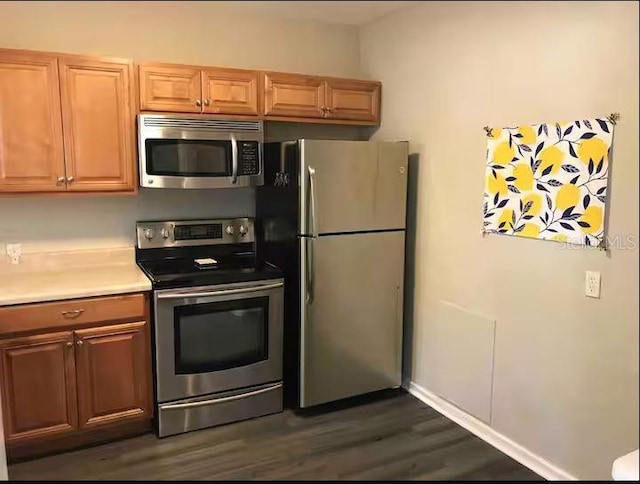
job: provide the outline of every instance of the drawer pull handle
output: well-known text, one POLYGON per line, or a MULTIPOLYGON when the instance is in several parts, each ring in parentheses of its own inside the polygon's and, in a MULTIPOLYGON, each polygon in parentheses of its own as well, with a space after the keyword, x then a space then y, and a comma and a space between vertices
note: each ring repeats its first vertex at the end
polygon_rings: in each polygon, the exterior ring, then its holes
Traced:
POLYGON ((80 316, 84 311, 84 309, 78 309, 74 310, 68 311, 63 311, 62 314, 65 318, 70 319, 74 319, 80 316))

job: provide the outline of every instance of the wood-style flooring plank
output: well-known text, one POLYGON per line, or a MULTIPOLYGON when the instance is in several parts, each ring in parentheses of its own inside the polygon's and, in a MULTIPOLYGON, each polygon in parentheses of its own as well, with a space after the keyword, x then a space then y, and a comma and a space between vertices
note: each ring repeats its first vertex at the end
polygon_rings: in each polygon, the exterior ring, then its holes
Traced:
POLYGON ((288 410, 283 413, 162 439, 147 435, 12 465, 9 469, 10 480, 19 480, 313 480, 543 480, 538 476, 408 394, 402 393, 393 397, 328 412, 299 415, 288 410))

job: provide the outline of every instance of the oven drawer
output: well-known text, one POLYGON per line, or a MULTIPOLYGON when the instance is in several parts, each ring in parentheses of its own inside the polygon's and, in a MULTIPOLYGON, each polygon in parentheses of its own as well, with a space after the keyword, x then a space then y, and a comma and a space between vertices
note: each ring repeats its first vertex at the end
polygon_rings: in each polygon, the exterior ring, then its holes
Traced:
POLYGON ((164 437, 190 431, 279 412, 283 411, 282 382, 276 382, 237 390, 183 400, 159 405, 158 410, 159 421, 158 430, 159 437, 164 437))
POLYGON ((145 294, 131 294, 127 295, 65 300, 57 302, 53 302, 19 305, 0 308, 0 334, 19 333, 64 327, 74 327, 120 320, 133 320, 146 318, 145 294))

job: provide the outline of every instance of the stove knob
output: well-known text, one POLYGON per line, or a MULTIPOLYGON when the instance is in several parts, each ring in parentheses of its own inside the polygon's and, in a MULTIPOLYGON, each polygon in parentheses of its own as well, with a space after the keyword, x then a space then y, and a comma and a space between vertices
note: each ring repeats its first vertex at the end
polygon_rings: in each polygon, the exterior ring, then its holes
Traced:
POLYGON ((244 225, 240 225, 239 230, 239 231, 242 237, 243 236, 247 233, 247 229, 244 225))
POLYGON ((154 233, 153 229, 148 228, 144 230, 144 235, 146 239, 150 240, 153 238, 154 234, 154 233))
POLYGON ((162 228, 161 231, 161 236, 165 239, 169 238, 169 232, 166 228, 162 228))
POLYGON ((234 231, 234 229, 232 225, 228 225, 225 230, 228 235, 233 235, 234 231))

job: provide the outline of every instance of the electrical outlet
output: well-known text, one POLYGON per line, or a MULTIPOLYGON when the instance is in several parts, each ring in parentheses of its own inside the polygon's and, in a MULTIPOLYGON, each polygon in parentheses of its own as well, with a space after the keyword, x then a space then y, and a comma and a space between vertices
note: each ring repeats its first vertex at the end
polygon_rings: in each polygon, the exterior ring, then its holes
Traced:
POLYGON ((19 264, 21 255, 21 244, 14 244, 6 243, 6 251, 7 255, 10 259, 12 264, 19 264))
POLYGON ((586 271, 585 288, 585 296, 595 298, 600 298, 600 287, 601 281, 599 272, 591 271, 586 271))

